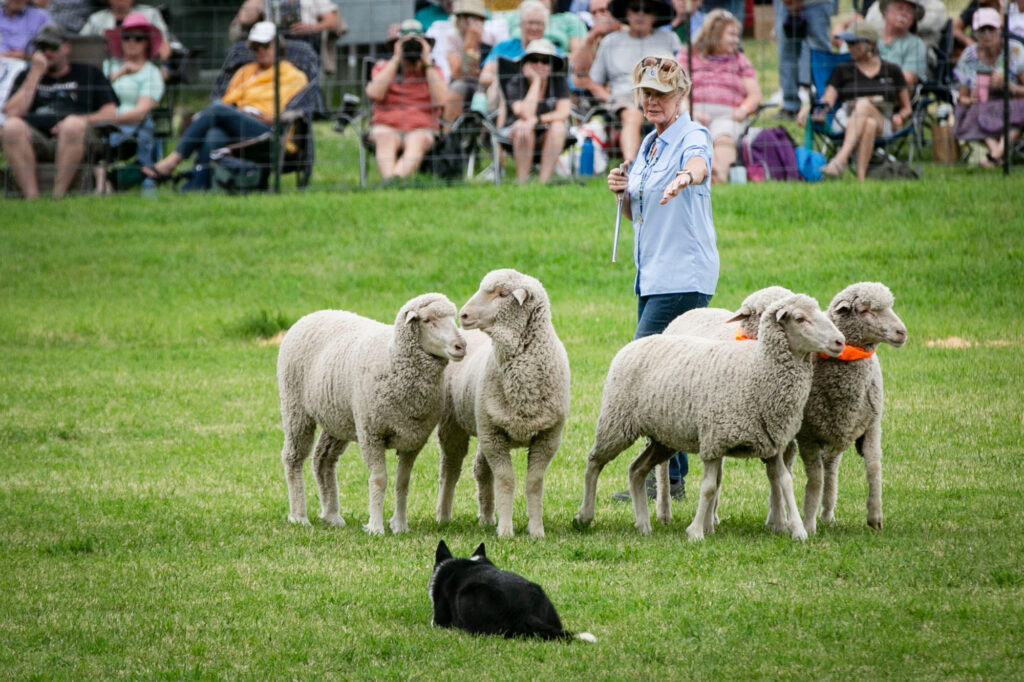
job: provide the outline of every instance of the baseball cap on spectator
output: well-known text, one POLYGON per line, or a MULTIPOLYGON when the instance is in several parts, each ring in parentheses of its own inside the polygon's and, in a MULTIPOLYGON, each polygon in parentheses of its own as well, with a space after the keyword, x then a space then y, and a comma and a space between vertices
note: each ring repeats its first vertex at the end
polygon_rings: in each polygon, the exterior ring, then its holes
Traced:
POLYGON ((456 16, 463 15, 469 15, 478 17, 482 20, 486 20, 487 16, 483 0, 455 0, 452 10, 452 14, 456 16))
POLYGON ((56 23, 51 22, 43 25, 38 31, 31 41, 32 46, 35 47, 40 44, 58 45, 70 39, 63 27, 56 23))
POLYGON ((270 21, 261 21, 253 25, 248 35, 247 42, 251 43, 266 44, 272 42, 276 34, 276 27, 274 23, 270 21))
POLYGON ((158 52, 162 44, 162 35, 159 29, 152 25, 142 13, 132 12, 125 17, 120 27, 109 29, 105 31, 107 42, 108 50, 114 58, 122 58, 122 42, 124 33, 134 34, 146 33, 148 41, 148 51, 147 58, 153 58, 158 52))
POLYGON ((879 39, 879 32, 871 25, 865 21, 859 21, 849 26, 847 30, 837 35, 838 38, 847 42, 857 42, 859 41, 877 43, 879 39))
POLYGON ((1002 24, 999 11, 993 8, 983 7, 975 11, 972 22, 972 30, 976 31, 983 27, 987 27, 1000 28, 1002 24))

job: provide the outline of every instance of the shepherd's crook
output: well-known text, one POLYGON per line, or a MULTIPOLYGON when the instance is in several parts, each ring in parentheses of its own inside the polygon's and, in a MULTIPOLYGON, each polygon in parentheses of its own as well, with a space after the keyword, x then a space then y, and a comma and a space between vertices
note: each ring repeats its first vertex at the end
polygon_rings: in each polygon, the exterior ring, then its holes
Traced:
MULTIPOLYGON (((617 257, 617 250, 620 232, 622 216, 622 212, 626 191, 618 192, 614 235, 612 257, 611 262, 615 264, 617 257)), ((618 167, 621 173, 628 175, 628 163, 625 162, 618 167)))

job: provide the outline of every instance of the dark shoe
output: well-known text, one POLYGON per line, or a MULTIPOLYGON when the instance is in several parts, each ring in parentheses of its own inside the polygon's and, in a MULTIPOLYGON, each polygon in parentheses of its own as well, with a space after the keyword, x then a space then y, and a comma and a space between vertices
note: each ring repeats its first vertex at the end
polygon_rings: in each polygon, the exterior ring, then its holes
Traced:
MULTIPOLYGON (((670 481, 670 497, 675 500, 685 499, 685 480, 670 481)), ((656 499, 657 490, 656 477, 652 472, 645 480, 645 486, 648 499, 652 500, 656 499)), ((628 490, 616 492, 612 496, 613 501, 627 502, 631 501, 630 492, 628 490)))
POLYGON ((159 171, 153 166, 143 166, 140 170, 142 175, 154 181, 158 185, 173 181, 173 174, 164 174, 159 171))
POLYGON ((773 119, 779 121, 795 121, 797 117, 798 112, 796 111, 780 108, 779 111, 774 114, 773 119))

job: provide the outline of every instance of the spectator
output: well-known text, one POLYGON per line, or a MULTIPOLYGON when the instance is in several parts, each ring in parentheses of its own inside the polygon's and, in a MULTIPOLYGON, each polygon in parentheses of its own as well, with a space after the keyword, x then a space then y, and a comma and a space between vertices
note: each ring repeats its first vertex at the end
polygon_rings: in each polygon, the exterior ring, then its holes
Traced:
POLYGON ((927 79, 927 48, 922 39, 910 32, 913 25, 924 16, 925 9, 920 0, 880 0, 883 22, 878 45, 880 59, 898 65, 902 71, 909 88, 913 90, 917 84, 927 79))
MULTIPOLYGON (((930 50, 938 49, 942 33, 948 20, 945 6, 941 0, 915 0, 915 20, 909 29, 910 33, 921 38, 930 50)), ((869 7, 864 18, 881 33, 884 23, 883 13, 887 3, 873 2, 869 7)), ((845 30, 847 26, 843 26, 839 32, 845 30)), ((858 14, 857 21, 861 18, 858 14)))
POLYGON ((446 39, 448 44, 446 52, 449 69, 450 81, 444 109, 444 118, 451 123, 469 106, 473 96, 478 89, 481 64, 481 51, 484 47, 484 27, 487 16, 482 0, 456 0, 453 7, 455 18, 455 31, 447 34, 446 39))
MULTIPOLYGON (((749 123, 750 117, 760 105, 761 94, 755 71, 749 60, 740 50, 740 26, 736 17, 726 10, 716 9, 708 14, 695 40, 691 74, 693 91, 694 119, 710 129, 714 148, 712 175, 712 183, 728 182, 729 169, 736 159, 736 145, 749 123)), ((685 47, 676 57, 684 67, 688 59, 685 47)))
POLYGON ((98 11, 89 16, 79 35, 87 35, 105 36, 105 31, 118 27, 130 13, 134 12, 142 14, 150 24, 159 29, 162 39, 158 54, 161 60, 167 61, 171 54, 169 32, 161 14, 156 8, 146 5, 135 5, 133 0, 109 0, 110 9, 98 11))
POLYGON ((414 19, 420 22, 424 32, 428 31, 435 22, 448 20, 453 11, 454 0, 433 0, 414 13, 414 19))
POLYGON ((578 51, 576 57, 571 63, 573 70, 573 87, 583 90, 591 90, 592 81, 590 80, 589 73, 600 43, 604 37, 621 29, 622 25, 611 13, 609 7, 612 0, 591 0, 589 7, 589 13, 592 19, 592 23, 584 39, 582 47, 578 51))
MULTIPOLYGON (((954 131, 955 138, 964 141, 983 141, 987 149, 987 157, 980 163, 985 168, 1001 165, 1004 154, 1003 101, 1005 59, 1000 16, 995 9, 984 7, 975 12, 972 21, 972 34, 976 41, 964 51, 954 70, 954 75, 959 87, 959 97, 955 113, 956 125, 954 131)), ((1011 39, 1010 46, 1009 68, 1011 79, 1008 85, 1010 100, 1010 142, 1019 139, 1024 119, 1024 45, 1011 39)))
POLYGON ((440 71, 432 62, 430 40, 425 37, 420 23, 414 19, 402 22, 398 35, 388 41, 388 48, 394 52, 390 60, 378 62, 373 68, 370 81, 366 87, 366 94, 373 103, 370 137, 375 146, 375 155, 382 180, 385 185, 391 182, 392 177, 405 178, 417 171, 424 157, 436 140, 439 130, 439 111, 445 99, 445 88, 440 71))
POLYGON ((794 120, 801 106, 799 89, 801 84, 811 84, 809 49, 829 51, 830 24, 835 8, 836 0, 774 0, 774 12, 777 40, 779 79, 783 97, 781 107, 775 118, 783 120, 794 120))
MULTIPOLYGON (((480 85, 486 88, 491 87, 496 81, 498 56, 517 61, 525 52, 525 46, 535 40, 543 38, 546 31, 549 13, 545 5, 537 0, 523 0, 518 9, 519 23, 521 34, 519 38, 510 38, 495 45, 484 61, 480 76, 480 85)), ((496 94, 492 99, 496 99, 496 94)))
MULTIPOLYGON (((285 38, 307 42, 320 55, 324 34, 342 35, 347 31, 347 27, 336 5, 330 0, 282 0, 280 7, 280 22, 285 38)), ((270 0, 245 0, 229 28, 229 38, 234 42, 240 41, 256 22, 271 20, 270 0)))
POLYGON ((447 22, 435 22, 429 30, 425 31, 426 38, 435 40, 432 55, 435 65, 441 69, 445 82, 449 83, 453 78, 449 61, 452 51, 461 51, 464 41, 459 32, 458 24, 459 8, 469 9, 471 15, 479 18, 479 11, 483 11, 484 17, 481 33, 479 50, 481 59, 487 55, 493 46, 508 39, 508 28, 504 19, 493 15, 488 16, 487 10, 482 8, 484 0, 457 0, 453 6, 453 12, 447 22))
POLYGON ((539 179, 542 184, 549 181, 565 143, 571 106, 565 59, 559 55, 554 45, 546 39, 531 41, 520 61, 520 73, 512 78, 506 86, 510 123, 507 133, 512 142, 518 182, 524 183, 528 180, 535 157, 540 156, 539 179))
MULTIPOLYGON (((209 189, 211 180, 209 168, 210 154, 214 149, 254 138, 271 131, 271 126, 275 124, 274 43, 276 28, 272 22, 259 22, 252 27, 248 37, 249 48, 255 54, 255 61, 243 65, 234 73, 221 99, 211 104, 193 118, 174 151, 150 167, 142 167, 143 174, 159 183, 169 180, 177 166, 198 152, 195 171, 187 184, 182 188, 186 191, 209 189)), ((279 61, 279 108, 283 109, 290 99, 306 87, 308 80, 305 74, 284 58, 279 61)), ((282 58, 286 48, 282 43, 282 58)))
POLYGON ((43 25, 52 21, 46 11, 28 5, 28 0, 6 0, 0 12, 0 56, 12 58, 27 59, 28 53, 27 49, 32 39, 43 25))
MULTIPOLYGON (((574 62, 578 51, 582 46, 588 30, 587 26, 581 18, 572 12, 559 12, 555 9, 553 0, 540 0, 548 11, 546 30, 543 37, 551 42, 560 50, 569 56, 570 63, 574 62)), ((512 38, 520 37, 520 29, 517 13, 510 13, 509 22, 509 33, 512 38)))
POLYGON ((682 43, 676 34, 670 31, 654 31, 659 27, 669 24, 672 19, 672 5, 660 0, 613 0, 611 7, 612 16, 626 23, 627 30, 609 34, 601 42, 589 73, 591 82, 590 89, 595 98, 604 103, 619 117, 621 124, 620 146, 624 160, 628 163, 636 157, 640 142, 643 116, 633 97, 632 65, 648 54, 675 54, 681 49, 682 43))
POLYGON ((972 26, 974 13, 979 9, 984 7, 994 9, 1002 15, 1002 5, 1001 0, 971 0, 967 6, 953 22, 953 31, 955 43, 962 48, 968 47, 976 42, 976 38, 965 33, 965 29, 972 26))
POLYGON ((118 131, 110 136, 110 144, 115 147, 120 145, 125 139, 134 138, 137 144, 136 156, 143 165, 149 166, 155 163, 157 151, 153 121, 150 114, 164 95, 164 82, 160 69, 150 61, 158 54, 162 41, 160 31, 146 20, 142 13, 130 13, 118 28, 106 31, 108 50, 111 56, 103 62, 103 72, 110 82, 120 102, 110 122, 118 127, 118 131))
POLYGON ((1009 30, 1012 38, 1024 39, 1024 0, 1009 0, 1007 9, 1008 13, 1007 21, 1009 30))
POLYGON ((87 153, 96 152, 102 143, 90 125, 96 121, 110 120, 116 108, 117 98, 101 71, 93 66, 69 62, 71 44, 63 27, 49 22, 38 31, 32 42, 33 52, 29 69, 19 74, 4 109, 7 118, 2 130, 3 150, 18 186, 26 199, 33 199, 39 195, 39 185, 36 173, 38 161, 55 161, 56 169, 53 190, 53 198, 61 198, 68 192, 87 153))
MULTIPOLYGON (((655 128, 641 143, 638 156, 626 175, 617 167, 608 174, 608 188, 615 193, 626 191, 622 207, 623 215, 634 222, 634 259, 637 270, 634 291, 638 295, 636 339, 662 332, 675 317, 691 309, 708 306, 717 286, 719 263, 708 180, 710 176, 712 147, 709 131, 691 119, 684 109, 684 100, 690 88, 690 81, 684 70, 673 57, 646 57, 636 63, 631 79, 645 117, 655 128)), ((670 495, 676 499, 684 497, 688 463, 686 453, 676 453, 669 463, 670 495)), ((654 498, 654 473, 646 481, 647 495, 654 498)), ((617 492, 612 499, 626 501, 630 499, 628 492, 617 492)))
MULTIPOLYGON (((911 114, 909 91, 901 69, 896 65, 882 60, 878 55, 879 32, 864 21, 852 25, 849 31, 839 35, 847 44, 852 60, 840 64, 833 70, 824 94, 820 99, 823 105, 814 112, 815 119, 823 120, 827 111, 838 104, 833 125, 835 131, 844 133, 842 146, 822 169, 823 174, 837 178, 845 172, 850 156, 857 150, 857 180, 865 180, 876 137, 891 135, 894 129, 901 127, 911 114)), ((807 112, 805 108, 797 117, 802 126, 807 112)))
POLYGON ((46 10, 54 22, 60 25, 72 35, 79 33, 88 18, 97 8, 92 0, 35 0, 35 6, 46 10))

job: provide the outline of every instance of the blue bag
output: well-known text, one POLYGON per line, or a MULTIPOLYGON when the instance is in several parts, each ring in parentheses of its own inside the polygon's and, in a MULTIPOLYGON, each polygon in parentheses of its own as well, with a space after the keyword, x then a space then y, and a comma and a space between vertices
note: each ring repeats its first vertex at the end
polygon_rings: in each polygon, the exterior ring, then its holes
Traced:
POLYGON ((813 182, 821 180, 822 176, 821 168, 826 164, 826 159, 822 153, 813 150, 812 121, 809 115, 805 128, 805 134, 804 145, 795 150, 796 154, 797 164, 801 175, 806 181, 813 182))

